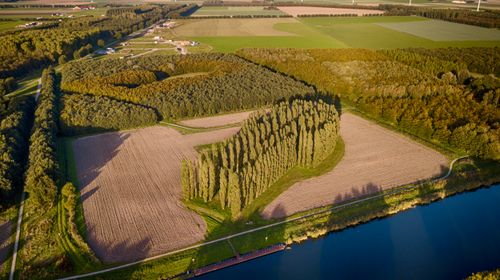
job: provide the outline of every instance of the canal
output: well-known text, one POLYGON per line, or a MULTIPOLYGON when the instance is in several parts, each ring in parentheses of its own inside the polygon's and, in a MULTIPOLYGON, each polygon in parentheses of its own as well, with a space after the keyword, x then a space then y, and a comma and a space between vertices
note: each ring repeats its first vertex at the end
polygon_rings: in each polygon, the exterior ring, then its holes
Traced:
POLYGON ((205 275, 198 279, 377 279, 462 279, 474 272, 493 269, 500 267, 500 184, 472 192, 460 194, 428 205, 417 207, 389 217, 330 234, 322 238, 294 245, 291 250, 283 251, 205 275))

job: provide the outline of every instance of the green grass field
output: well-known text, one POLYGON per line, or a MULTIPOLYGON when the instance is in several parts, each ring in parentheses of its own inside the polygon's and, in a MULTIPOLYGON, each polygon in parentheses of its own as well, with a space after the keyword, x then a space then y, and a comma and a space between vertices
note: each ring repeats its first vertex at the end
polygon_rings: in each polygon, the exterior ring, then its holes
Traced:
POLYGON ((272 15, 286 15, 279 10, 265 10, 263 6, 257 7, 247 7, 243 6, 237 7, 227 7, 209 6, 207 7, 203 7, 194 12, 191 16, 234 16, 265 15, 269 16, 272 15))
MULTIPOLYGON (((288 19, 274 19, 277 21, 271 27, 276 31, 288 32, 291 36, 184 36, 188 38, 212 46, 215 51, 228 52, 233 52, 238 49, 246 47, 269 48, 351 48, 387 49, 415 47, 425 47, 432 48, 445 47, 500 46, 500 31, 485 28, 468 26, 465 30, 461 24, 432 20, 419 17, 400 17, 381 16, 377 17, 324 17, 302 18, 293 23, 288 19), (409 26, 413 33, 395 30, 397 26, 409 26), (428 38, 445 38, 438 41, 428 38), (429 26, 418 31, 419 26, 429 26), (388 29, 382 25, 392 26, 388 29)), ((214 28, 214 25, 205 25, 207 29, 214 28)), ((236 19, 240 22, 253 19, 236 19)), ((177 36, 183 36, 183 32, 178 32, 177 36)), ((185 29, 186 34, 193 34, 185 29)), ((203 24, 197 24, 198 27, 203 24)), ((226 19, 230 21, 234 19, 226 19)))
POLYGON ((490 29, 474 26, 441 21, 437 20, 429 20, 425 21, 406 22, 390 23, 378 23, 380 26, 397 31, 402 32, 435 41, 472 41, 500 40, 500 31, 497 29, 490 29))
POLYGON ((25 21, 18 20, 14 20, 10 21, 11 20, 7 21, 0 21, 0 32, 3 31, 12 30, 10 29, 15 29, 16 27, 17 26, 25 23, 25 21))

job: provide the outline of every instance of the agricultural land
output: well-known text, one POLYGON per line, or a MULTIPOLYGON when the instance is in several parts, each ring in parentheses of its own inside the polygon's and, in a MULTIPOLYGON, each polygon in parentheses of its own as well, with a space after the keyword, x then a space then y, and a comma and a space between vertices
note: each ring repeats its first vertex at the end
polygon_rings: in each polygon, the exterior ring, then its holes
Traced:
POLYGON ((473 10, 456 8, 460 4, 417 0, 410 6, 404 1, 335 1, 252 3, 208 1, 201 3, 163 1, 129 6, 130 1, 49 2, 44 0, 0 4, 0 247, 0 278, 29 279, 155 279, 195 277, 198 269, 278 244, 288 245, 327 234, 500 181, 500 14, 494 9, 473 10))

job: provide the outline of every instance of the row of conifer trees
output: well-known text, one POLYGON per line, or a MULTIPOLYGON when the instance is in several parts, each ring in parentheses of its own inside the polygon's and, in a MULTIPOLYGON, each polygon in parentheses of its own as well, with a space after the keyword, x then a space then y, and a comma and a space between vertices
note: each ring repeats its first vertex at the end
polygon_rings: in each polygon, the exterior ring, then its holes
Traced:
POLYGON ((269 111, 261 111, 252 115, 243 125, 240 131, 234 136, 202 152, 194 162, 187 160, 183 161, 181 178, 185 200, 196 199, 202 199, 206 202, 218 199, 222 208, 230 207, 233 218, 237 217, 243 208, 251 203, 288 171, 295 166, 299 166, 308 168, 316 166, 332 153, 335 147, 339 131, 339 121, 338 114, 334 106, 321 101, 295 100, 291 102, 282 102, 274 106, 269 111))

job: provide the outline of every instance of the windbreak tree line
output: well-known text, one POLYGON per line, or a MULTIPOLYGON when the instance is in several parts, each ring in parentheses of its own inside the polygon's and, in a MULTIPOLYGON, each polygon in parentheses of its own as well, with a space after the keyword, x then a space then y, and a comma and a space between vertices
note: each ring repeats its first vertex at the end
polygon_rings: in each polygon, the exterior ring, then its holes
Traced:
POLYGON ((183 161, 181 178, 185 200, 202 199, 205 203, 217 199, 222 209, 228 207, 231 211, 233 218, 237 217, 242 209, 251 203, 291 169, 296 166, 311 168, 316 166, 332 153, 335 147, 339 132, 339 118, 335 107, 320 100, 316 101, 302 100, 298 99, 291 102, 282 102, 274 106, 268 111, 261 111, 252 115, 249 119, 245 121, 240 131, 234 136, 219 144, 214 144, 211 149, 203 151, 195 161, 183 161))
POLYGON ((68 64, 64 69, 61 87, 65 93, 62 99, 61 127, 64 133, 75 134, 88 132, 88 128, 120 129, 151 124, 158 119, 175 119, 201 116, 271 105, 280 100, 298 96, 304 96, 314 92, 313 88, 232 55, 220 54, 194 54, 185 56, 147 56, 129 60, 112 59, 92 61, 80 61, 68 64))
POLYGON ((23 176, 28 150, 28 144, 31 128, 34 106, 34 100, 31 96, 25 98, 21 98, 11 101, 7 109, 3 113, 0 123, 0 210, 12 202, 12 197, 23 184, 23 176))
POLYGON ((489 56, 498 57, 500 52, 499 48, 474 48, 456 50, 452 49, 447 56, 439 57, 447 50, 429 50, 413 49, 382 51, 360 50, 295 50, 248 49, 240 51, 239 55, 263 65, 270 67, 313 85, 322 92, 340 95, 343 100, 355 106, 374 118, 382 120, 419 137, 486 159, 500 159, 500 121, 499 108, 500 88, 498 78, 492 75, 477 77, 470 75, 469 69, 481 64, 482 54, 473 59, 475 53, 480 53, 490 57, 480 71, 484 73, 496 73, 498 63, 489 56))
POLYGON ((28 167, 26 174, 25 190, 29 193, 31 200, 42 209, 47 209, 54 206, 56 199, 59 167, 56 154, 57 136, 58 131, 57 120, 58 109, 57 108, 57 78, 53 69, 46 69, 42 75, 42 86, 40 95, 36 107, 33 127, 30 140, 28 167))

